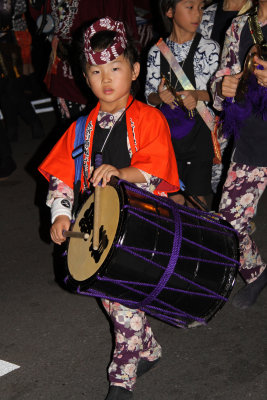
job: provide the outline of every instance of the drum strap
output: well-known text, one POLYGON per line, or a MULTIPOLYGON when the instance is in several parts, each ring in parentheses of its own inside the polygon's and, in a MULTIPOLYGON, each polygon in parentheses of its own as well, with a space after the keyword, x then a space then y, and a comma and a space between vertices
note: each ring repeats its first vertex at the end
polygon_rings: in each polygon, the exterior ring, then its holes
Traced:
POLYGON ((78 205, 78 201, 81 184, 81 178, 83 162, 84 142, 86 123, 88 116, 80 116, 76 122, 75 133, 74 149, 72 153, 72 157, 75 163, 75 169, 74 192, 74 196, 73 213, 75 214, 78 205))

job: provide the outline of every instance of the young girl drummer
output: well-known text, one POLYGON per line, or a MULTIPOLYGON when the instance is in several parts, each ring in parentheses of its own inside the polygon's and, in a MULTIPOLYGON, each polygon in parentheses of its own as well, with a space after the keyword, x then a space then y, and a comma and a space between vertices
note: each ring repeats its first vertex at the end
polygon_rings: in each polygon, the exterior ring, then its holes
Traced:
MULTIPOLYGON (((179 189, 179 182, 174 152, 172 147, 168 125, 163 115, 157 110, 136 100, 130 93, 132 84, 138 77, 140 65, 137 61, 137 53, 131 42, 127 37, 123 23, 106 17, 97 21, 85 30, 83 38, 82 62, 85 78, 88 85, 99 100, 98 106, 92 110, 87 119, 84 134, 85 143, 84 147, 83 172, 81 178, 82 191, 90 184, 96 186, 101 180, 103 188, 109 182, 112 176, 134 183, 156 194, 166 194, 179 189), (99 167, 94 169, 94 154, 101 147, 107 138, 102 154, 104 163, 99 167)), ((134 398, 132 393, 137 377, 150 369, 161 358, 161 348, 155 339, 144 313, 139 310, 127 308, 121 304, 103 299, 103 304, 113 323, 116 343, 112 361, 108 369, 110 386, 106 400, 134 398)), ((39 167, 40 172, 50 181, 47 203, 51 208, 52 219, 51 238, 58 245, 66 240, 62 232, 69 229, 72 216, 75 170, 73 155, 76 123, 73 123, 39 167)))

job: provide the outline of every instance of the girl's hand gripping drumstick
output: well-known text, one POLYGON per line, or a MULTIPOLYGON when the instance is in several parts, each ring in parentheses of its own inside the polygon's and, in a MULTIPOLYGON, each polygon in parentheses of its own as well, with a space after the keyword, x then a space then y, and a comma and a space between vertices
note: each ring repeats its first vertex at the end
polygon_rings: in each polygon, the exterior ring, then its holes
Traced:
MULTIPOLYGON (((94 203, 94 210, 93 231, 93 250, 98 250, 99 246, 99 239, 100 219, 100 201, 101 191, 103 190, 101 186, 101 182, 100 181, 96 187, 95 186, 94 203)), ((99 167, 102 163, 102 155, 101 153, 97 153, 95 157, 95 169, 99 167)))

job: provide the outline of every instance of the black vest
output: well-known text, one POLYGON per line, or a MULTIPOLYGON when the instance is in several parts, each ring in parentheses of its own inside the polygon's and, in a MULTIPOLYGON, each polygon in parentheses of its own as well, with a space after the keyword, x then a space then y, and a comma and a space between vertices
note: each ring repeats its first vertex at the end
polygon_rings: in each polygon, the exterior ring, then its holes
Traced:
MULTIPOLYGON (((177 160, 191 160, 189 159, 209 160, 213 158, 214 156, 213 146, 210 131, 200 115, 196 112, 195 118, 196 120, 195 124, 191 131, 186 136, 181 139, 172 138, 172 142, 176 157, 177 160)), ((186 59, 183 64, 183 70, 193 86, 196 87, 193 63, 194 55, 197 49, 199 43, 202 36, 197 32, 192 43, 186 59)), ((177 78, 173 71, 170 71, 170 67, 165 57, 160 52, 160 69, 161 73, 168 77, 173 87, 176 87, 176 91, 184 90, 179 81, 176 86, 177 78)))
MULTIPOLYGON (((112 165, 118 169, 123 168, 130 166, 131 159, 128 151, 127 142, 127 134, 126 115, 124 115, 121 121, 116 123, 105 145, 102 153, 103 159, 103 164, 108 164, 112 165)), ((94 167, 95 154, 101 151, 102 147, 110 129, 102 129, 97 122, 96 124, 93 141, 92 154, 92 164, 94 167)))

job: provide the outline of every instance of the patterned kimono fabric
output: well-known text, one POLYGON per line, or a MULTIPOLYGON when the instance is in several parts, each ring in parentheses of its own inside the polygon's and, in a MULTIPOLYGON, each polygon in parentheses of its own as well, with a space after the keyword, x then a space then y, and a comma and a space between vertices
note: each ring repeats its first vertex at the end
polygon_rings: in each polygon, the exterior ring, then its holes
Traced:
MULTIPOLYGON (((161 347, 156 341, 146 316, 144 312, 137 309, 131 309, 121 304, 105 299, 101 299, 102 303, 112 322, 114 327, 115 341, 115 347, 111 364, 108 369, 109 379, 110 384, 121 386, 128 390, 133 390, 136 380, 137 365, 141 357, 142 358, 152 362, 161 356, 161 347)), ((123 168, 130 165, 130 158, 127 146, 127 132, 125 115, 119 125, 115 127, 112 131, 111 141, 108 140, 103 153, 103 163, 107 163, 114 165, 118 168, 123 168)), ((92 152, 92 160, 94 160, 94 156, 102 147, 109 130, 100 128, 98 123, 95 129, 92 152)))
MULTIPOLYGON (((262 274, 266 267, 266 263, 263 262, 255 243, 249 235, 249 228, 251 219, 255 216, 258 203, 267 185, 267 158, 266 154, 267 142, 266 132, 267 128, 266 111, 267 88, 263 88, 258 85, 253 74, 248 82, 248 92, 242 102, 238 101, 231 106, 235 109, 229 114, 226 108, 224 116, 226 122, 223 126, 227 131, 227 125, 233 132, 238 125, 238 132, 235 132, 235 149, 232 157, 232 161, 224 187, 219 210, 238 232, 240 243, 240 272, 242 276, 247 283, 253 282, 262 274), (242 122, 238 124, 238 110, 234 107, 240 107, 240 110, 244 109, 246 117, 242 118, 242 122), (254 111, 250 101, 252 98, 257 104, 254 111), (258 94, 252 95, 252 91, 258 94), (258 111, 262 108, 262 114, 258 111), (229 116, 233 113, 233 117, 229 116)), ((240 37, 239 56, 240 61, 244 60, 247 51, 253 44, 252 37, 249 30, 248 22, 246 22, 243 29, 240 37)), ((267 24, 263 29, 266 38, 267 33, 267 24)))

